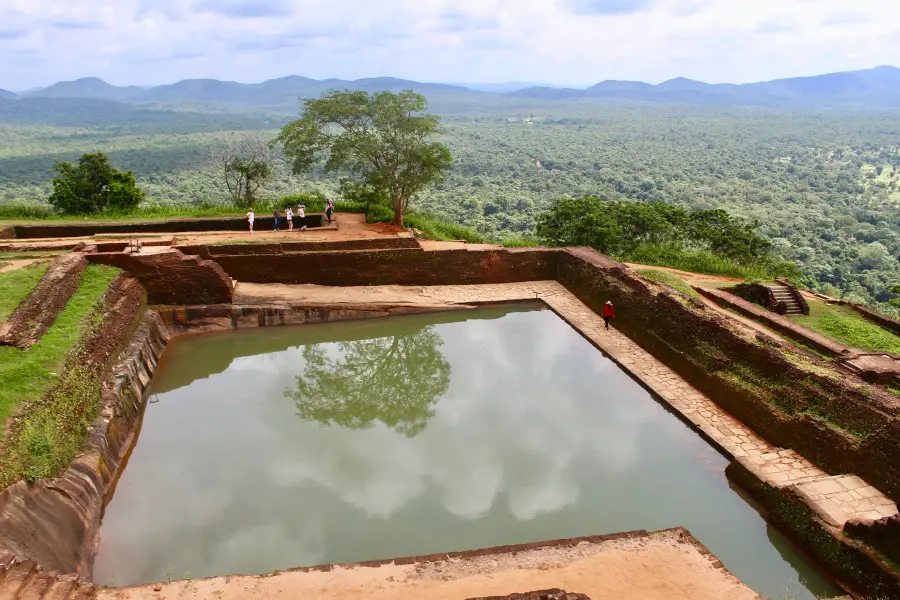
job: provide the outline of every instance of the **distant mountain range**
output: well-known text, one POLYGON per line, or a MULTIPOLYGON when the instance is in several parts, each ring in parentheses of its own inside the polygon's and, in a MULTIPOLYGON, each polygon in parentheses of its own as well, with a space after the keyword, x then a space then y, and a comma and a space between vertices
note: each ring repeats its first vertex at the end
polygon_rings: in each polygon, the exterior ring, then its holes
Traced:
POLYGON ((511 96, 557 100, 583 98, 617 98, 641 101, 674 103, 755 105, 770 106, 841 105, 900 106, 900 69, 892 66, 880 66, 871 69, 774 80, 765 82, 742 84, 710 84, 684 78, 675 78, 656 85, 630 81, 605 81, 585 89, 534 87, 511 92, 511 96))
POLYGON ((347 88, 367 91, 412 89, 432 99, 457 103, 476 102, 520 102, 527 100, 621 100, 662 103, 805 107, 810 106, 853 106, 900 107, 900 69, 892 66, 881 66, 870 69, 745 84, 711 84, 683 78, 672 79, 656 85, 632 81, 605 81, 584 89, 533 85, 518 83, 452 85, 436 83, 425 83, 386 77, 351 81, 336 79, 317 80, 299 76, 291 76, 250 84, 210 79, 192 79, 155 87, 113 86, 98 78, 87 78, 57 83, 45 88, 16 94, 0 89, 0 99, 69 98, 108 100, 129 103, 195 103, 240 104, 267 107, 294 106, 298 97, 314 97, 329 89, 347 88))

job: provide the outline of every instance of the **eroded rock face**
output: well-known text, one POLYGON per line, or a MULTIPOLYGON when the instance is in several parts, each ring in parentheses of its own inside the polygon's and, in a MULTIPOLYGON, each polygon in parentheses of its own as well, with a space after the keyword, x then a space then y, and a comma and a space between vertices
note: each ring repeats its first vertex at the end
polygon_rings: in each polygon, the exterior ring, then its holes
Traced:
POLYGON ((188 256, 176 250, 151 254, 111 253, 87 254, 87 258, 90 262, 115 266, 123 269, 139 280, 147 292, 148 304, 181 305, 231 303, 233 290, 231 279, 217 263, 196 256, 188 256))
POLYGON ((844 526, 844 533, 868 544, 896 563, 900 563, 900 515, 895 515, 891 517, 885 517, 879 520, 869 522, 855 520, 847 522, 844 526))
POLYGON ((19 305, 5 324, 0 325, 0 344, 15 346, 25 351, 36 343, 52 325, 80 284, 83 272, 87 263, 83 255, 75 254, 67 254, 56 258, 41 280, 19 305))
POLYGON ((470 598, 466 600, 591 600, 588 596, 578 593, 570 593, 560 589, 550 589, 521 593, 516 593, 506 596, 491 596, 470 598))
POLYGON ((29 484, 22 480, 0 492, 0 548, 39 563, 45 570, 73 573, 90 578, 96 549, 104 498, 133 439, 143 408, 143 393, 168 339, 167 332, 155 312, 144 313, 144 290, 134 279, 122 276, 113 283, 104 299, 106 308, 100 329, 81 341, 84 345, 82 364, 103 373, 100 414, 88 431, 80 453, 59 477, 29 484), (109 366, 127 344, 117 364, 110 371, 109 366))

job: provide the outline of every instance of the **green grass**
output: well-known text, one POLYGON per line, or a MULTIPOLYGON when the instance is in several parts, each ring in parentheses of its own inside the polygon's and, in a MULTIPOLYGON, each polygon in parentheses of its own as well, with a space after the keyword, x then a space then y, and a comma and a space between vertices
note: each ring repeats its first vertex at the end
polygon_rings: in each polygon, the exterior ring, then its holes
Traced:
POLYGON ((848 306, 830 305, 822 301, 807 298, 810 308, 810 315, 791 317, 793 321, 829 337, 834 340, 854 348, 870 351, 879 351, 900 354, 900 337, 865 319, 848 306))
POLYGON ((0 252, 0 260, 13 260, 34 259, 49 258, 68 253, 70 250, 55 250, 53 251, 19 251, 0 252))
POLYGON ((5 422, 7 418, 21 408, 22 420, 14 435, 4 440, 3 452, 0 456, 0 489, 23 477, 31 480, 57 472, 66 466, 74 455, 99 403, 99 377, 78 364, 72 364, 63 373, 63 366, 71 352, 76 352, 79 337, 97 325, 96 313, 103 295, 120 270, 100 265, 88 265, 77 290, 46 334, 26 352, 10 347, 0 347, 0 422, 5 422))
POLYGON ((535 247, 541 245, 539 240, 534 236, 527 234, 520 235, 503 240, 502 245, 507 248, 514 247, 535 247))
POLYGON ((428 239, 447 241, 464 240, 470 243, 484 243, 487 241, 485 237, 472 229, 462 226, 445 222, 429 215, 416 213, 404 214, 404 225, 422 231, 424 237, 428 239))
POLYGON ((48 268, 49 264, 36 264, 0 274, 0 322, 7 320, 18 305, 39 282, 48 268))
POLYGON ((223 204, 202 204, 198 205, 186 204, 173 204, 169 205, 147 205, 126 211, 106 211, 84 215, 67 215, 55 213, 49 205, 0 205, 0 224, 23 224, 38 221, 71 222, 98 222, 182 218, 241 216, 246 212, 231 205, 223 204))
MULTIPOLYGON (((112 210, 83 215, 67 215, 56 213, 50 205, 26 204, 0 205, 0 224, 22 224, 38 221, 71 222, 96 222, 184 218, 225 217, 244 216, 246 209, 237 207, 230 202, 216 203, 186 204, 145 204, 129 210, 112 210)), ((324 197, 314 198, 306 196, 288 195, 275 200, 261 201, 255 204, 255 210, 267 213, 277 206, 282 209, 288 205, 305 204, 307 212, 324 212, 324 197)), ((335 202, 336 212, 365 212, 365 204, 338 200, 335 202)))
POLYGON ((644 244, 622 259, 628 262, 667 267, 697 273, 728 276, 744 279, 770 279, 777 275, 797 276, 797 267, 791 264, 765 265, 743 265, 727 259, 707 250, 689 249, 678 246, 650 244, 644 244))
POLYGON ((695 298, 699 298, 699 294, 679 277, 672 273, 651 269, 643 269, 638 271, 644 277, 653 281, 667 285, 682 293, 695 298))
MULTIPOLYGON (((404 226, 420 230, 424 238, 432 240, 447 241, 465 240, 470 243, 486 243, 490 241, 484 236, 470 228, 446 222, 428 213, 410 211, 404 214, 404 226)), ((371 205, 367 217, 368 223, 381 222, 392 222, 394 214, 390 207, 382 205, 371 205)))

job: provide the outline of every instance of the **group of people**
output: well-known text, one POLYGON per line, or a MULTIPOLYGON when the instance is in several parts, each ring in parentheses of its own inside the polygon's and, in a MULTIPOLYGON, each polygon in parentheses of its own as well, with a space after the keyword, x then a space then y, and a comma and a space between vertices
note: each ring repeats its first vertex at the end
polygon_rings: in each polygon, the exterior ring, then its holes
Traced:
MULTIPOLYGON (((298 205, 295 212, 291 206, 287 206, 284 213, 288 226, 288 232, 294 229, 293 222, 295 215, 300 221, 299 231, 303 231, 309 229, 305 223, 305 205, 298 205)), ((335 208, 333 201, 329 199, 325 203, 325 213, 329 224, 332 224, 332 218, 335 208)), ((250 233, 254 231, 255 214, 252 207, 245 216, 248 223, 250 233)), ((280 222, 281 214, 277 206, 273 209, 274 230, 278 232, 280 222)))

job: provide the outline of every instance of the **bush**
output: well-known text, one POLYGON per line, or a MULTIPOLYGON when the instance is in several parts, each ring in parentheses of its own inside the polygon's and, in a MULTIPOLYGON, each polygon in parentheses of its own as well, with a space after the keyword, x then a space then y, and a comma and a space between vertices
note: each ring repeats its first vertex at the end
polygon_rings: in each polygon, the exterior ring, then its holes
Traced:
POLYGON ((52 179, 53 192, 47 201, 57 209, 68 214, 80 214, 100 212, 108 209, 115 210, 127 210, 136 208, 144 198, 144 194, 136 185, 133 173, 120 171, 109 165, 108 157, 102 153, 82 155, 77 166, 65 161, 56 163, 52 169, 58 174, 52 179))

